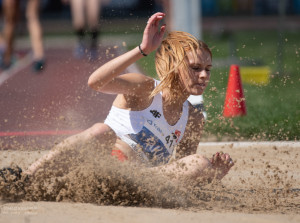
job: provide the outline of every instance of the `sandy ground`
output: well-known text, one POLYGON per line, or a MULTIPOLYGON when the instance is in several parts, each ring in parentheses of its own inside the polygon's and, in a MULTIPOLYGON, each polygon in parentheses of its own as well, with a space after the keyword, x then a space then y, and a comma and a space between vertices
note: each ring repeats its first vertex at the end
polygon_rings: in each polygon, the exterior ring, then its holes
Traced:
POLYGON ((300 222, 300 215, 266 214, 252 214, 208 211, 194 212, 187 211, 152 208, 121 207, 99 206, 90 204, 39 202, 24 202, 26 203, 11 204, 7 204, 1 207, 1 218, 0 222, 10 223, 14 222, 37 223, 42 222, 46 223, 55 222, 70 222, 74 223, 85 222, 93 223, 96 222, 104 222, 106 223, 121 222, 135 223, 140 222, 148 223, 161 222, 170 222, 179 223, 184 222, 188 223, 197 222, 216 222, 231 223, 235 222, 244 223, 275 223, 300 222))
MULTIPOLYGON (((230 154, 237 163, 230 172, 222 181, 222 188, 214 191, 221 194, 219 199, 205 199, 204 206, 194 207, 196 206, 166 208, 155 205, 151 207, 147 205, 138 205, 134 207, 129 207, 105 205, 93 202, 75 202, 69 201, 57 202, 33 201, 9 202, 2 201, 0 208, 0 222, 80 222, 84 221, 93 222, 163 222, 171 221, 176 222, 232 222, 300 222, 300 156, 300 142, 288 142, 236 143, 200 143, 198 152, 209 157, 216 151, 222 151, 230 154)), ((1 167, 15 163, 24 168, 47 151, 9 151, 0 151, 0 161, 1 167)), ((207 193, 213 189, 204 189, 207 193)))

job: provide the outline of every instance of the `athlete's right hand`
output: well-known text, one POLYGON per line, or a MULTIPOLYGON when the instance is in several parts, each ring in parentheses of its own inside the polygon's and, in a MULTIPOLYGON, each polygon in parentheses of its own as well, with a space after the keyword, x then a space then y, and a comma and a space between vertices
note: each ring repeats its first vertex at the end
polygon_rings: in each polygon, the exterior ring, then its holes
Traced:
POLYGON ((141 48, 144 53, 148 54, 157 49, 161 43, 165 32, 166 25, 164 23, 160 28, 160 21, 164 18, 165 14, 160 12, 154 14, 150 17, 144 30, 143 39, 141 44, 141 48))

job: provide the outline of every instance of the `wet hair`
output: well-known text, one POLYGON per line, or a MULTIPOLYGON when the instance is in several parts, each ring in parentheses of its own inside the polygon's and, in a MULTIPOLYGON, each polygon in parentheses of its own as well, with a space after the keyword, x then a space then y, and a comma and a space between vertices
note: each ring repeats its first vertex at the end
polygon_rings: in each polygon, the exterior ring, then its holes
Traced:
POLYGON ((202 41, 196 39, 195 37, 188 33, 180 31, 173 31, 167 35, 167 36, 162 42, 160 46, 156 51, 155 60, 156 71, 161 82, 151 93, 150 97, 154 96, 165 88, 169 88, 171 93, 170 97, 174 98, 177 93, 176 90, 180 81, 179 76, 179 69, 183 68, 184 69, 188 70, 188 62, 185 58, 187 57, 185 52, 192 50, 194 54, 198 49, 201 51, 206 50, 212 58, 212 54, 207 44, 202 41))

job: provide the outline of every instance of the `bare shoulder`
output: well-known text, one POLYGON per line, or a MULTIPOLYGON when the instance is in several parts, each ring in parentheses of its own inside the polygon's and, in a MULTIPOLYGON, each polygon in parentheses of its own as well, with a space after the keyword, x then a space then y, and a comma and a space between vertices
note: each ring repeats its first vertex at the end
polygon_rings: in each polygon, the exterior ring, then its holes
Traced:
POLYGON ((154 88, 154 79, 147 76, 142 75, 133 73, 129 73, 127 74, 121 75, 115 81, 119 83, 114 86, 115 89, 114 92, 118 92, 118 95, 113 104, 120 108, 136 110, 142 110, 146 108, 151 104, 152 100, 149 96, 152 92, 154 88), (124 86, 126 86, 124 90, 124 86))

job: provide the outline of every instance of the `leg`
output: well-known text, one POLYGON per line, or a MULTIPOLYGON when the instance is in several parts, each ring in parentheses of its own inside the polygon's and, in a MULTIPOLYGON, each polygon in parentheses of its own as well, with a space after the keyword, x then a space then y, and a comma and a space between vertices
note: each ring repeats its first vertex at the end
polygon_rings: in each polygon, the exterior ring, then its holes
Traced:
POLYGON ((116 136, 112 129, 104 123, 99 123, 94 125, 90 128, 76 135, 70 137, 54 147, 48 154, 38 160, 29 167, 25 173, 31 175, 33 175, 38 169, 43 167, 47 162, 51 161, 55 161, 55 158, 60 156, 64 152, 67 150, 73 150, 80 149, 80 146, 85 146, 92 145, 96 147, 104 147, 103 149, 111 148, 114 144, 116 140, 116 136))
POLYGON ((173 162, 162 167, 155 167, 156 170, 161 173, 170 176, 177 181, 179 181, 191 179, 195 179, 201 176, 207 176, 207 170, 211 168, 212 166, 208 159, 198 154, 194 154, 173 162))
POLYGON ((28 0, 27 5, 26 11, 26 15, 31 41, 33 51, 33 55, 35 60, 43 59, 44 55, 44 51, 42 37, 42 32, 41 25, 39 19, 39 9, 40 1, 38 0, 28 0))
POLYGON ((83 58, 85 53, 84 39, 85 33, 85 12, 84 14, 85 8, 85 4, 84 4, 86 0, 71 0, 71 8, 72 20, 73 28, 78 39, 78 44, 74 52, 74 56, 79 59, 83 58))
POLYGON ((4 55, 6 48, 6 44, 2 33, 0 33, 0 67, 3 66, 5 67, 4 59, 4 55))
POLYGON ((33 53, 34 63, 34 67, 35 71, 38 71, 43 69, 44 63, 44 52, 42 36, 42 30, 41 25, 39 19, 39 12, 40 0, 27 0, 26 15, 28 27, 28 28, 30 36, 33 53))
POLYGON ((12 60, 12 56, 14 48, 14 39, 15 29, 18 17, 19 5, 20 1, 18 0, 3 0, 4 21, 4 32, 3 30, 4 36, 4 40, 6 45, 6 49, 4 54, 3 63, 4 68, 6 68, 10 66, 12 60))
POLYGON ((182 182, 187 182, 190 180, 194 181, 200 178, 211 181, 213 178, 220 180, 227 174, 229 170, 234 164, 228 160, 232 160, 228 154, 224 154, 224 156, 215 155, 214 157, 215 159, 211 161, 199 154, 195 154, 183 158, 179 160, 166 165, 162 167, 155 167, 154 169, 161 173, 161 174, 169 176, 177 181, 182 182))
POLYGON ((85 7, 83 2, 87 0, 71 0, 71 7, 72 21, 73 27, 75 30, 76 31, 80 30, 84 30, 85 24, 85 16, 84 11, 85 7))
POLYGON ((91 33, 93 32, 97 32, 98 33, 99 18, 101 9, 101 5, 100 0, 87 0, 86 3, 87 15, 87 19, 88 27, 91 33))
POLYGON ((88 0, 86 1, 87 17, 87 21, 89 29, 90 37, 90 46, 89 59, 91 60, 95 60, 98 58, 97 47, 98 43, 99 27, 98 29, 99 23, 99 18, 101 9, 101 5, 100 0, 88 0))

